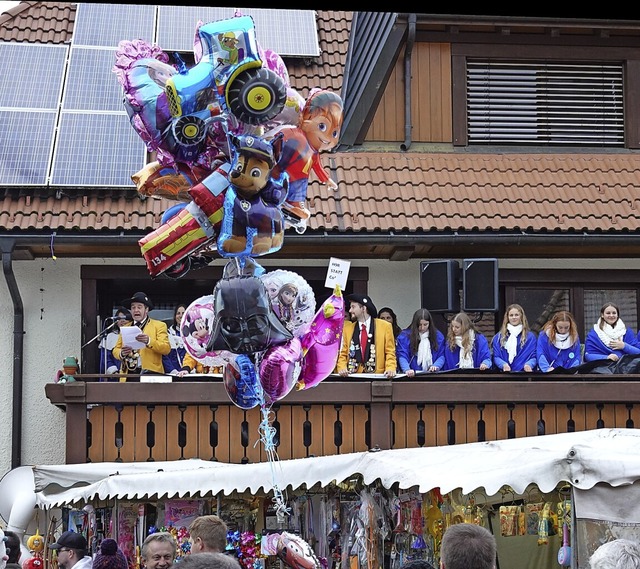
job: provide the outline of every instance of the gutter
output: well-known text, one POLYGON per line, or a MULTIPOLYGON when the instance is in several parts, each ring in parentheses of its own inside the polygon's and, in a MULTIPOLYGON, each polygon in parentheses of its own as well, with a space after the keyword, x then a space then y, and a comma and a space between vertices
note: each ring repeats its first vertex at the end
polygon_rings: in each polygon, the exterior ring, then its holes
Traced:
POLYGON ((21 466, 22 442, 23 389, 24 331, 24 309, 13 270, 12 263, 12 254, 16 240, 0 239, 0 248, 2 252, 3 270, 7 284, 13 303, 14 316, 13 369, 12 398, 11 467, 13 469, 21 466))
POLYGON ((411 107, 411 92, 412 80, 411 71, 412 53, 415 42, 416 30, 416 20, 417 18, 415 13, 410 13, 408 20, 408 35, 405 48, 404 61, 404 73, 405 127, 405 138, 400 147, 402 151, 406 151, 410 148, 412 140, 411 107))
MULTIPOLYGON (((503 246, 524 245, 579 245, 583 244, 618 245, 640 244, 640 233, 633 232, 609 234, 581 232, 556 234, 552 233, 504 232, 472 233, 454 231, 446 234, 436 234, 414 233, 396 234, 392 232, 375 234, 370 232, 349 233, 341 232, 340 234, 308 230, 303 234, 292 232, 285 234, 285 243, 301 245, 342 245, 357 244, 406 246, 427 245, 499 245, 503 246)), ((138 242, 144 235, 117 235, 91 236, 77 234, 73 235, 57 235, 53 244, 94 245, 108 245, 138 248, 138 242)), ((48 251, 52 236, 39 234, 29 235, 22 234, 18 236, 0 236, 0 245, 3 251, 10 243, 12 249, 46 245, 48 251)), ((114 257, 120 256, 114 251, 114 257)))

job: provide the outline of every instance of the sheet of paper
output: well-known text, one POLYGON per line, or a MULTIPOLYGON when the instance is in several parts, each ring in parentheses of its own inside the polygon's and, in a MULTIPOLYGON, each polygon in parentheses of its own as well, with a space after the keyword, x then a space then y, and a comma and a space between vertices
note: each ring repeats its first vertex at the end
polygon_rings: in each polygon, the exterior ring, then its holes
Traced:
POLYGON ((350 261, 340 259, 332 257, 331 256, 328 268, 325 283, 325 287, 334 289, 337 284, 344 291, 347 285, 348 275, 350 267, 350 261))
POLYGON ((122 337, 123 342, 123 346, 128 346, 134 349, 139 349, 145 347, 145 344, 135 339, 138 335, 143 333, 141 329, 137 326, 123 326, 120 330, 122 337))

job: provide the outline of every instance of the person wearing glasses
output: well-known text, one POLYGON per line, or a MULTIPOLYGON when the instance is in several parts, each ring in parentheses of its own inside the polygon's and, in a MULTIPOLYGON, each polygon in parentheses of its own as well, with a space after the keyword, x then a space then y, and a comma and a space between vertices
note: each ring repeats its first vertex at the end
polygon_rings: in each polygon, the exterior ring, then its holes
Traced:
POLYGON ((49 545, 49 549, 56 551, 57 555, 57 561, 59 569, 91 569, 92 565, 92 558, 87 553, 87 542, 84 536, 78 533, 71 531, 64 531, 54 544, 49 545))
POLYGON ((176 540, 172 534, 168 532, 156 532, 147 536, 142 545, 140 554, 143 567, 147 569, 167 569, 172 566, 176 558, 178 545, 176 540))

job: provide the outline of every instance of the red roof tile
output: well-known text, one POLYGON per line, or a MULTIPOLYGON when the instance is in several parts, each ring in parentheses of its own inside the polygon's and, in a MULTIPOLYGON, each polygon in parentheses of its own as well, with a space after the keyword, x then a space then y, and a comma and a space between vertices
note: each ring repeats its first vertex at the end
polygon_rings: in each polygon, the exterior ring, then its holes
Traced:
MULTIPOLYGON (((312 215, 309 228, 331 232, 434 233, 454 231, 615 232, 640 230, 640 200, 636 188, 640 175, 640 155, 630 154, 605 156, 597 154, 435 154, 358 152, 325 155, 325 166, 332 164, 340 187, 334 192, 314 181, 310 185, 309 198, 312 215)), ((151 198, 142 201, 134 191, 64 191, 57 198, 54 192, 36 191, 31 198, 18 190, 6 190, 0 200, 0 226, 6 229, 39 230, 73 229, 82 231, 123 230, 149 231, 158 227, 163 212, 175 202, 151 198)))

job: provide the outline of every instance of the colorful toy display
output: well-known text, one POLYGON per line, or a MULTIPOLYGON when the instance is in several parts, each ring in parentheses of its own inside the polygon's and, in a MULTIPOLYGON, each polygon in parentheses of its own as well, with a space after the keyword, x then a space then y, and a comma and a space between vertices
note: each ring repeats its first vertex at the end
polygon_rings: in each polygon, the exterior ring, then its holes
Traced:
POLYGON ((278 251, 283 245, 285 228, 291 226, 301 233, 305 231, 309 213, 304 205, 309 174, 312 169, 319 180, 335 189, 337 183, 329 177, 319 160, 319 153, 331 149, 337 144, 342 123, 342 100, 338 94, 314 87, 306 101, 290 84, 288 71, 281 57, 271 50, 263 50, 257 41, 252 17, 239 15, 232 18, 197 25, 194 44, 194 64, 190 69, 175 55, 173 64, 166 53, 142 40, 120 41, 113 70, 123 90, 123 99, 132 127, 158 159, 132 175, 139 195, 149 198, 165 198, 187 204, 176 210, 170 207, 163 217, 161 226, 140 240, 139 245, 151 277, 166 275, 177 279, 193 268, 206 265, 219 255, 227 258, 265 255, 278 251))

